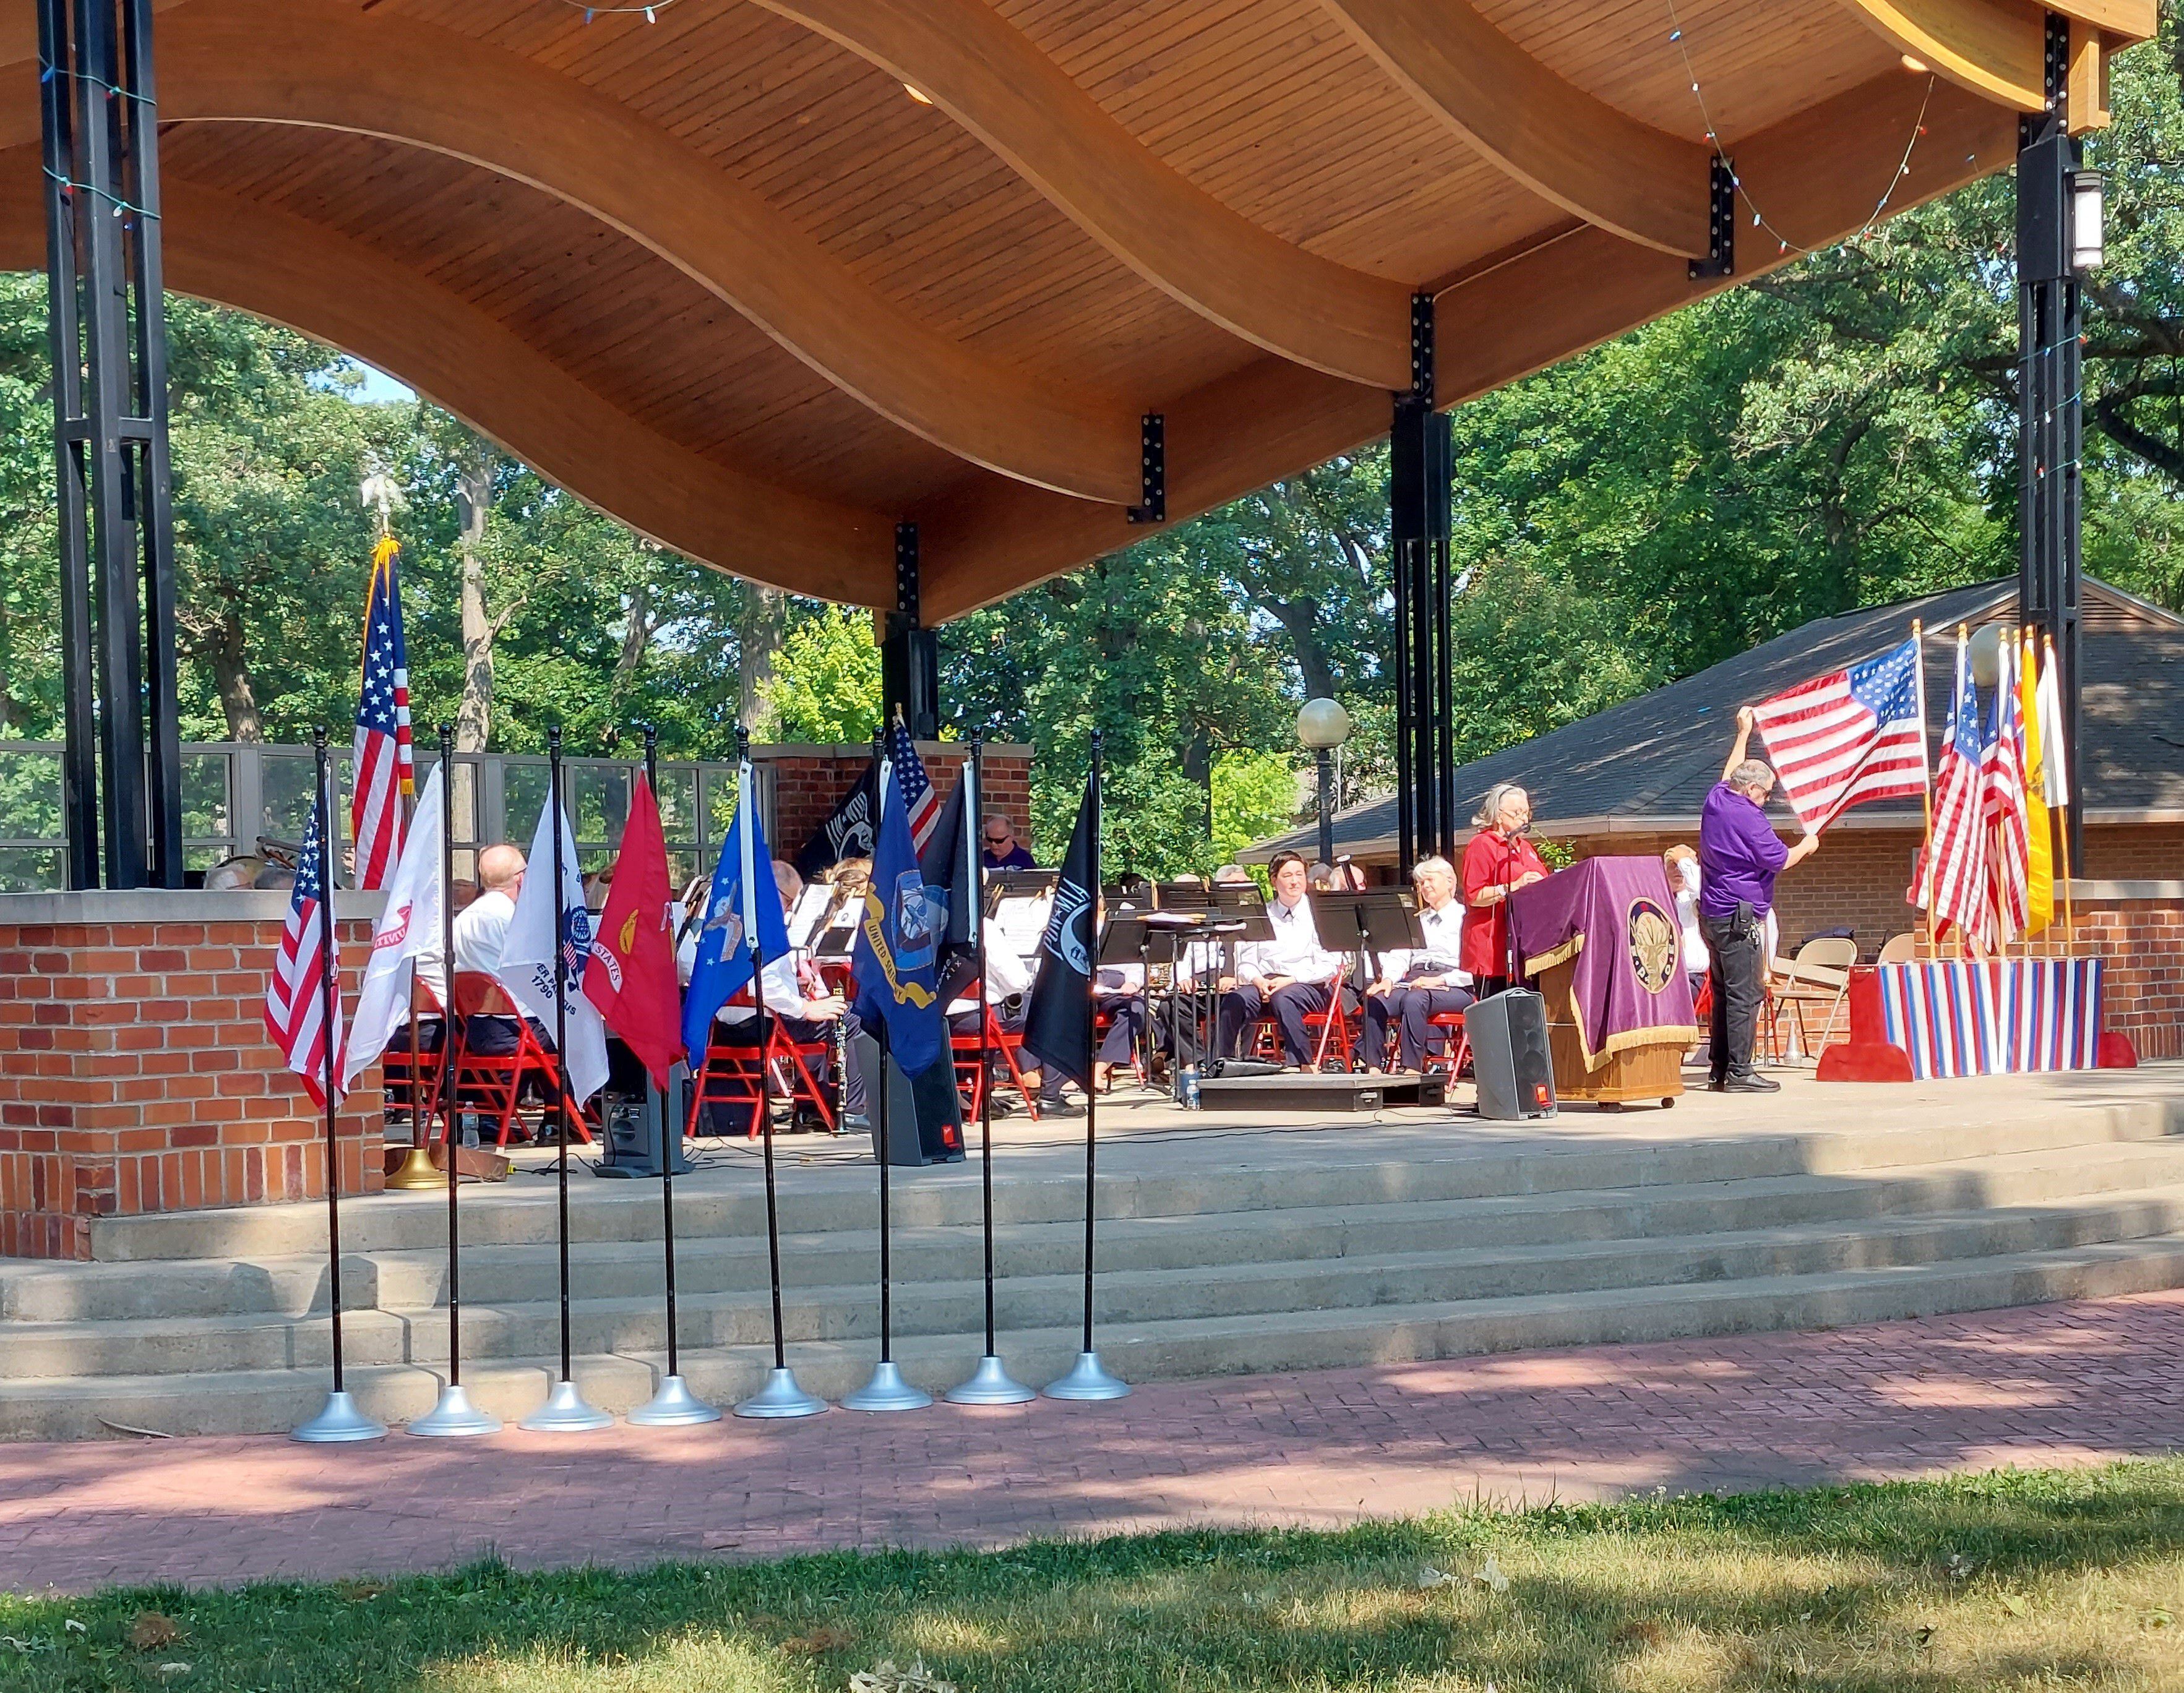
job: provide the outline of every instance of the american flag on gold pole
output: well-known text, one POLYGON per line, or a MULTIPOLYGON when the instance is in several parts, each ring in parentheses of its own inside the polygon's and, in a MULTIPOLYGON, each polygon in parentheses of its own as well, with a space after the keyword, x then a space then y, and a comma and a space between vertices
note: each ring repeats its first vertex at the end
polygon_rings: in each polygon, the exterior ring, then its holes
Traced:
POLYGON ((398 571, 398 544, 384 534, 375 545, 364 632, 359 698, 353 747, 352 829, 355 847, 358 886, 365 890, 380 889, 398 860, 406 825, 405 802, 415 796, 412 730, 398 571))

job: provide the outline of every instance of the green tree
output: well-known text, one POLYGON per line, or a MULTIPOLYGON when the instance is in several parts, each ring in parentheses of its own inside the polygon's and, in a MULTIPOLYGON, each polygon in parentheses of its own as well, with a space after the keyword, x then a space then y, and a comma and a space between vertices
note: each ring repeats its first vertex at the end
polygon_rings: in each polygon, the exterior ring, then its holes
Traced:
POLYGON ((1298 816, 1297 773, 1287 758, 1271 753, 1231 753, 1217 760, 1212 775, 1212 825, 1211 833, 1212 855, 1219 861, 1230 861, 1245 846, 1293 827, 1298 816))
POLYGON ((829 604, 792 621, 760 695, 771 715, 773 732, 782 741, 822 743, 867 743, 879 729, 881 718, 881 661, 868 611, 829 604))

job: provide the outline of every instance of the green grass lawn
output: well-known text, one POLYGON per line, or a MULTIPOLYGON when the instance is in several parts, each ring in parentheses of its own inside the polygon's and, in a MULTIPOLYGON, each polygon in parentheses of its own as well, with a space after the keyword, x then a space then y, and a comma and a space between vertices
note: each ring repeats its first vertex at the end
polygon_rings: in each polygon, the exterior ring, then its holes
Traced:
POLYGON ((2007 1473, 1940 1482, 1500 1513, 1470 1510, 1342 1531, 1177 1534, 977 1554, 837 1554, 769 1562, 530 1574, 490 1564, 441 1576, 327 1584, 262 1584, 226 1592, 116 1590, 89 1599, 0 1598, 0 1689, 564 1693, 612 1690, 912 1690, 952 1683, 964 1693, 1169 1693, 1190 1689, 1606 1690, 1610 1693, 1733 1690, 2184 1689, 2184 1459, 2072 1473, 2007 1473))

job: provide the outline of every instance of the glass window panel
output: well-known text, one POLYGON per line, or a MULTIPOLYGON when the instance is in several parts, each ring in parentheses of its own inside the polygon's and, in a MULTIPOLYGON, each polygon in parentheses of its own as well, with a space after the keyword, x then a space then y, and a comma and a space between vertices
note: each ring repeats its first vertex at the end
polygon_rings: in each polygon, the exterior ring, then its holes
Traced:
MULTIPOLYGON (((262 816, 258 833, 291 845, 301 843, 311 810, 315 762, 310 755, 269 751, 261 760, 262 816)), ((337 833, 344 842, 349 838, 349 753, 345 749, 332 763, 335 792, 332 797, 337 833)))
POLYGON ((58 848, 0 848, 0 893, 57 891, 64 887, 63 851, 58 848))
POLYGON ((58 750, 0 750, 0 838, 31 842, 58 842, 65 838, 62 810, 62 761, 58 750))
POLYGON ((515 762, 504 762, 502 773, 505 826, 510 838, 527 850, 548 796, 550 782, 549 767, 543 760, 515 762))
MULTIPOLYGON (((181 760, 181 790, 184 839, 220 848, 210 862, 227 855, 233 837, 229 787, 229 757, 224 753, 185 751, 181 760)), ((194 866, 196 860, 186 854, 186 862, 194 866)))
POLYGON ((631 797, 632 767, 627 765, 564 764, 565 790, 582 856, 584 851, 593 847, 605 847, 610 858, 612 849, 618 848, 627 821, 631 797))

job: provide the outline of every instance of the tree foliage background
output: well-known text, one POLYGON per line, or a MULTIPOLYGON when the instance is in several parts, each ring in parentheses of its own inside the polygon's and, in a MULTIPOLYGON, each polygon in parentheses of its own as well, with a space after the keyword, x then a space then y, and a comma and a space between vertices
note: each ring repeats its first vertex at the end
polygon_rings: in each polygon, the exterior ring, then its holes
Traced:
MULTIPOLYGON (((1576 719, 1817 616, 2013 572, 2015 564, 2014 194, 2005 174, 1459 409, 1454 416, 1458 749, 1474 756, 1576 719)), ((375 471, 400 483, 414 695, 421 722, 460 719, 471 744, 533 750, 558 721, 577 749, 613 751, 652 721, 670 754, 723 755, 739 719, 762 738, 860 740, 878 720, 878 670, 866 615, 796 600, 700 568, 595 513, 421 402, 365 402, 354 366, 320 345, 236 314, 180 299, 173 304, 174 432, 187 736, 291 740, 349 716, 370 520, 356 489, 375 471)), ((1341 698, 1360 726, 1344 757, 1346 798, 1385 782, 1391 758, 1385 456, 1383 445, 1319 466, 949 626, 941 635, 946 732, 1034 743, 1036 844, 1051 855, 1069 826, 1095 729, 1107 758, 1110 869, 1201 870, 1298 815, 1294 709, 1315 693, 1341 698)), ((2116 64, 2114 125, 2088 147, 2109 181, 2108 260, 2087 287, 2085 554, 2088 571, 2170 606, 2184 601, 2184 68, 2175 18, 2165 6, 2162 37, 2116 64)), ((59 732, 43 281, 14 276, 0 292, 0 738, 59 732)))

